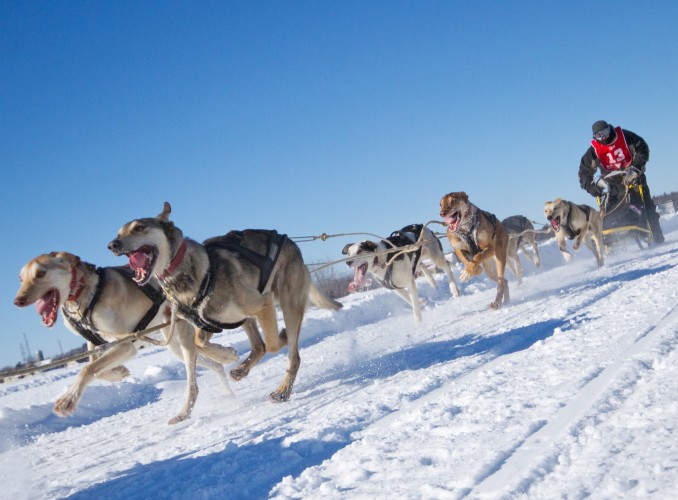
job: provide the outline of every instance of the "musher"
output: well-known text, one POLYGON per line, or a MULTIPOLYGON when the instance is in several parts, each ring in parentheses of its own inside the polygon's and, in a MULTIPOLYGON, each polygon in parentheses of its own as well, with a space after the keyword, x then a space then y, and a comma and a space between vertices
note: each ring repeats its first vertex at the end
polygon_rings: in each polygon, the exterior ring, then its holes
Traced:
POLYGON ((593 137, 591 141, 591 145, 581 159, 579 170, 579 178, 581 187, 594 197, 600 197, 603 193, 603 188, 596 184, 594 176, 599 167, 602 177, 614 171, 624 170, 625 174, 614 178, 619 180, 610 184, 610 195, 617 199, 624 194, 625 186, 634 184, 642 187, 646 213, 653 239, 655 243, 661 243, 665 240, 659 221, 659 215, 650 193, 645 174, 645 166, 649 158, 649 147, 643 138, 632 132, 618 127, 614 127, 603 120, 598 120, 592 126, 593 137))

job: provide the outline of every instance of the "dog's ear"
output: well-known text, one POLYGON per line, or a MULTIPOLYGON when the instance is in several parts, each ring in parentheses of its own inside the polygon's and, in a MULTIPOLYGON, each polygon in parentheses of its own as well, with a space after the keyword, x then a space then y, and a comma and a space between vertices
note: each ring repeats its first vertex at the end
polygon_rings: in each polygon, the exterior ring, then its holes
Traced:
POLYGON ((171 205, 166 200, 164 203, 163 212, 157 216, 157 218, 165 222, 169 222, 169 216, 171 212, 171 205))
POLYGON ((347 243, 343 249, 342 250, 342 254, 347 256, 349 248, 354 244, 352 243, 347 243))
POLYGON ((377 251, 378 247, 378 246, 375 242, 367 240, 361 242, 360 248, 370 253, 377 251))
POLYGON ((51 252, 49 255, 65 262, 68 266, 72 268, 77 266, 80 262, 80 258, 77 256, 67 252, 51 252))
POLYGON ((563 202, 561 201, 563 200, 559 197, 553 202, 556 204, 563 202))
POLYGON ((457 197, 458 197, 465 201, 466 202, 470 201, 469 200, 468 196, 465 192, 461 191, 462 192, 457 193, 457 197))

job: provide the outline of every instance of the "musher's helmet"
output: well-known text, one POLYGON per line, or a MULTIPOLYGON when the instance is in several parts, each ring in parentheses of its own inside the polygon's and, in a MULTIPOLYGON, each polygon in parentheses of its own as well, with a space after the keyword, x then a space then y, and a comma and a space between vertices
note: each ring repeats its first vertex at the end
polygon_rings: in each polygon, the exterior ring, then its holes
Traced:
POLYGON ((609 144, 615 139, 615 135, 613 127, 604 120, 600 120, 595 122, 592 126, 593 138, 600 143, 605 144, 609 144))

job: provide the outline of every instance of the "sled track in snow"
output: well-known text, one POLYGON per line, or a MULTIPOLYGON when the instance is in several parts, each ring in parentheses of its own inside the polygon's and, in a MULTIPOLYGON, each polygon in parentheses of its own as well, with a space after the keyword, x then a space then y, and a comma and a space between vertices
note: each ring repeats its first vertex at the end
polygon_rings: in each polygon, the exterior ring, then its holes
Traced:
POLYGON ((638 362, 638 357, 651 349, 659 337, 668 336, 675 340, 678 321, 678 304, 665 314, 658 323, 647 328, 630 344, 619 347, 615 361, 592 377, 570 402, 540 426, 533 429, 531 434, 513 448, 500 453, 503 458, 487 466, 488 474, 479 478, 477 484, 466 494, 473 498, 495 498, 500 494, 507 495, 528 493, 530 486, 548 474, 558 462, 558 456, 569 446, 568 442, 580 435, 588 422, 601 413, 610 411, 606 402, 613 392, 618 399, 628 385, 635 385, 638 379, 634 377, 630 383, 624 375, 628 372, 634 371, 632 365, 638 362), (524 469, 525 462, 533 464, 529 470, 524 469))

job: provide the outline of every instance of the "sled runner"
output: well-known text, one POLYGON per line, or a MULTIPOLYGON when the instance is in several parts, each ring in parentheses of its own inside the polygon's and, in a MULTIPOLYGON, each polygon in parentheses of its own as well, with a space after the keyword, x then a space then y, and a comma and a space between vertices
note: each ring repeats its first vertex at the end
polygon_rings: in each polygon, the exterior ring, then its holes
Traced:
POLYGON ((648 221, 643 189, 641 185, 633 184, 627 185, 625 181, 620 181, 614 178, 625 174, 625 171, 615 171, 599 179, 597 183, 604 191, 603 195, 597 198, 603 218, 603 240, 607 254, 614 247, 624 243, 629 240, 634 240, 640 249, 651 247, 654 242, 650 226, 648 221))

